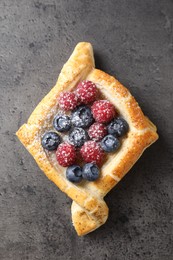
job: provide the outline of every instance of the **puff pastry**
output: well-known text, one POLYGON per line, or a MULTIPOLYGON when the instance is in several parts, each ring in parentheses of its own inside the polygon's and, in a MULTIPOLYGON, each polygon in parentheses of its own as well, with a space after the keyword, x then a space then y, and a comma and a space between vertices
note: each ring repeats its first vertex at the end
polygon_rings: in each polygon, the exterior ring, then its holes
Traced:
POLYGON ((92 45, 86 42, 78 43, 69 59, 63 67, 56 84, 37 106, 29 118, 27 124, 23 124, 16 133, 21 142, 32 155, 42 171, 46 174, 46 176, 58 186, 60 190, 67 194, 73 200, 71 210, 73 224, 79 236, 84 235, 96 229, 106 222, 108 215, 108 208, 104 200, 104 196, 117 184, 136 162, 147 147, 157 140, 158 136, 155 125, 144 115, 135 99, 130 93, 118 80, 102 71, 95 68, 92 45), (78 82, 84 79, 90 80, 95 83, 105 98, 115 105, 118 110, 119 114, 125 118, 129 125, 129 130, 127 138, 123 139, 121 149, 114 153, 108 156, 108 158, 101 168, 101 177, 97 180, 93 182, 82 182, 82 184, 74 184, 68 181, 65 176, 65 168, 61 167, 57 162, 54 155, 48 155, 41 146, 41 137, 45 131, 51 129, 52 119, 57 112, 57 99, 60 93, 65 90, 73 90, 78 82))

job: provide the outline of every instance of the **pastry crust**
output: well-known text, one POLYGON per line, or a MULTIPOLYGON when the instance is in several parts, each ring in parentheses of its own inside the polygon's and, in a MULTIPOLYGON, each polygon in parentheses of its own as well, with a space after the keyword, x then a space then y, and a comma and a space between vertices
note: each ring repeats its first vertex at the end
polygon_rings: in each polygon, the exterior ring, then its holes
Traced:
POLYGON ((25 147, 32 155, 41 169, 51 181, 52 181, 65 193, 73 200, 71 211, 73 224, 79 236, 84 235, 94 230, 106 222, 108 215, 108 208, 103 198, 123 177, 130 169, 138 159, 146 148, 156 141, 158 137, 155 126, 143 113, 138 104, 130 93, 118 80, 102 71, 95 68, 92 47, 90 43, 80 42, 75 48, 67 63, 63 67, 56 84, 37 106, 29 118, 27 124, 22 125, 16 134, 25 147), (93 182, 84 181, 80 184, 74 184, 68 181, 65 176, 65 169, 58 164, 54 156, 44 150, 41 145, 41 137, 45 131, 51 129, 53 116, 57 113, 58 108, 57 99, 60 93, 65 90, 73 90, 77 83, 84 79, 90 80, 95 83, 105 97, 113 103, 120 114, 125 118, 129 125, 129 131, 127 137, 123 139, 121 149, 117 152, 108 156, 106 161, 101 168, 101 177, 97 180, 93 182))

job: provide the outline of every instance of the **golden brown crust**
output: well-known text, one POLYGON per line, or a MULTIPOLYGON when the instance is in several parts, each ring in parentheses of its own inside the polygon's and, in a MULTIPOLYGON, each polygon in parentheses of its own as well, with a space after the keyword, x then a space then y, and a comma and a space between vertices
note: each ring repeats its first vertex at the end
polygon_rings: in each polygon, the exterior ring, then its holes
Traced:
POLYGON ((144 115, 135 99, 123 85, 113 77, 101 71, 94 68, 94 61, 92 47, 90 43, 79 43, 60 73, 58 80, 55 86, 38 105, 29 118, 27 124, 24 124, 16 133, 18 137, 23 144, 33 156, 39 166, 46 175, 52 181, 73 200, 72 207, 72 220, 78 235, 84 235, 104 224, 108 216, 108 208, 103 199, 106 194, 116 185, 135 163, 147 147, 157 140, 158 136, 156 132, 156 127, 144 115), (122 148, 116 153, 110 156, 101 169, 101 176, 97 181, 88 183, 87 182, 82 185, 76 185, 69 182, 64 175, 64 169, 56 163, 56 166, 53 160, 44 150, 41 145, 41 137, 45 130, 51 128, 52 118, 58 109, 57 98, 62 90, 72 90, 78 82, 83 79, 91 80, 96 83, 102 94, 114 104, 121 115, 128 121, 130 128, 127 138, 122 139, 122 148))

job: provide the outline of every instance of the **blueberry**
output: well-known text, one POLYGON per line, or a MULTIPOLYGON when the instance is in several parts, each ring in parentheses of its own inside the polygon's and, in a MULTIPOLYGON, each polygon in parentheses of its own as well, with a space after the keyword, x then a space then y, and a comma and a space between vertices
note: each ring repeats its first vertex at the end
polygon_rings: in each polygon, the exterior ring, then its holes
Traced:
POLYGON ((90 126, 92 123, 94 119, 93 118, 93 114, 92 116, 91 110, 88 106, 82 105, 80 106, 78 106, 72 113, 72 124, 77 127, 81 127, 85 128, 90 126))
POLYGON ((66 171, 66 176, 69 181, 76 183, 80 182, 82 179, 82 170, 80 166, 76 165, 71 165, 73 166, 69 166, 66 171))
POLYGON ((119 148, 120 144, 119 140, 115 137, 112 135, 108 135, 106 136, 102 139, 101 144, 100 142, 102 148, 104 151, 110 153, 108 152, 113 152, 119 148))
POLYGON ((97 165, 93 163, 88 163, 84 165, 82 170, 82 174, 83 178, 89 181, 95 181, 99 176, 99 169, 97 165))
POLYGON ((113 120, 108 126, 108 133, 120 137, 124 135, 128 132, 129 127, 127 121, 122 118, 117 118, 113 120))
POLYGON ((64 132, 68 131, 71 127, 71 121, 69 116, 60 114, 58 114, 54 117, 53 124, 54 128, 58 131, 60 132, 64 132))
POLYGON ((52 132, 48 132, 44 134, 41 140, 42 147, 47 150, 52 151, 52 150, 56 150, 59 144, 61 143, 61 139, 59 135, 55 132, 51 131, 52 132))
POLYGON ((87 141, 89 138, 88 133, 82 128, 76 127, 70 132, 69 137, 70 144, 71 142, 74 146, 79 147, 83 145, 85 141, 87 141))

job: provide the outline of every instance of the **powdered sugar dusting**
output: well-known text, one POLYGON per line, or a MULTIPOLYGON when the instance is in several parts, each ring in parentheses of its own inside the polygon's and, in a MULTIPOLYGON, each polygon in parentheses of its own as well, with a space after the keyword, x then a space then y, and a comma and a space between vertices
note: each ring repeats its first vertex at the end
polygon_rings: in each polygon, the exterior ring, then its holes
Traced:
POLYGON ((65 110, 69 111, 67 110, 71 110, 74 109, 78 104, 78 97, 74 94, 76 93, 70 92, 62 92, 59 97, 59 105, 61 109, 65 110))
POLYGON ((84 160, 84 161, 89 162, 94 162, 100 164, 102 161, 104 156, 104 152, 101 148, 100 144, 95 142, 96 141, 88 141, 82 146, 81 150, 81 154, 84 160))
POLYGON ((104 125, 100 123, 96 122, 92 125, 91 125, 88 131, 88 133, 91 139, 96 140, 94 141, 98 141, 102 139, 107 133, 107 127, 104 125))
POLYGON ((97 87, 96 86, 93 82, 89 81, 85 81, 87 80, 80 82, 77 87, 76 92, 76 93, 81 101, 82 102, 85 104, 87 104, 93 102, 96 98, 98 91, 97 87))
POLYGON ((57 161, 58 161, 60 165, 66 167, 72 165, 75 161, 76 157, 76 153, 75 148, 71 145, 67 143, 64 143, 60 144, 56 152, 57 161))
POLYGON ((109 101, 105 100, 97 100, 99 101, 95 101, 91 108, 92 110, 93 116, 97 122, 104 123, 111 121, 115 116, 117 113, 115 109, 114 105, 112 105, 109 101))

